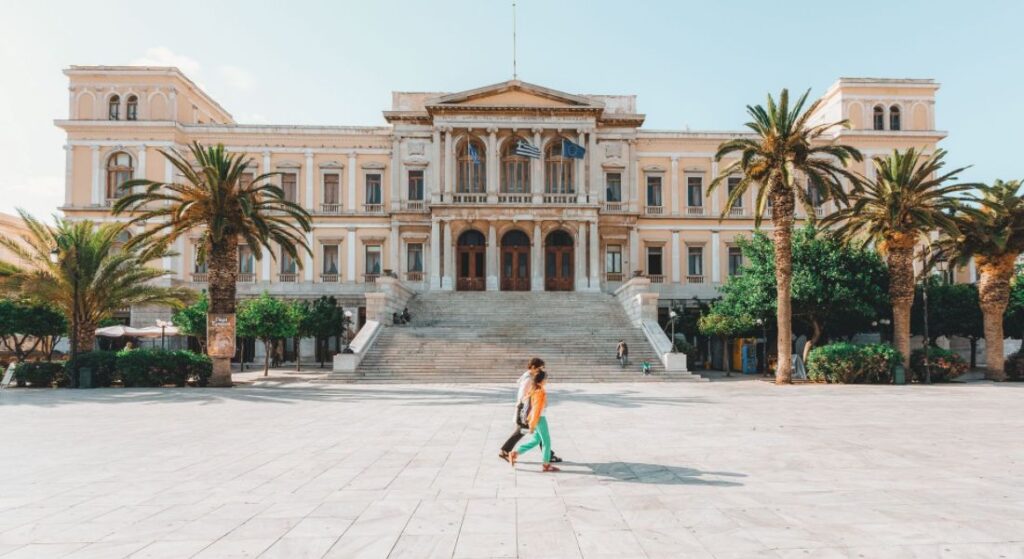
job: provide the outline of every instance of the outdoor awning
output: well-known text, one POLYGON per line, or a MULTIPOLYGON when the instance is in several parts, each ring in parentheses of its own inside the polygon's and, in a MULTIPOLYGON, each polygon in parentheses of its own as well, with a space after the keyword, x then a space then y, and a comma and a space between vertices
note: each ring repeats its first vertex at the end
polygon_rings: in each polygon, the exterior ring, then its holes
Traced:
POLYGON ((160 327, 154 326, 143 328, 135 328, 119 325, 100 328, 95 331, 97 336, 114 338, 121 337, 158 338, 164 335, 170 336, 180 334, 179 330, 176 326, 171 326, 161 329, 160 327))

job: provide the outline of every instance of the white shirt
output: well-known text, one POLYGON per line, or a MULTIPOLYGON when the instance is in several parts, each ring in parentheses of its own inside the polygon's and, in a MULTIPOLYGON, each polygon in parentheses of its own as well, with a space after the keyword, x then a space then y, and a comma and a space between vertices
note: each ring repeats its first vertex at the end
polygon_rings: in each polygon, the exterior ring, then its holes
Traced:
POLYGON ((532 387, 532 378, 529 371, 525 371, 519 379, 518 383, 516 404, 516 408, 514 411, 514 420, 518 421, 518 407, 519 403, 523 402, 529 393, 532 387))

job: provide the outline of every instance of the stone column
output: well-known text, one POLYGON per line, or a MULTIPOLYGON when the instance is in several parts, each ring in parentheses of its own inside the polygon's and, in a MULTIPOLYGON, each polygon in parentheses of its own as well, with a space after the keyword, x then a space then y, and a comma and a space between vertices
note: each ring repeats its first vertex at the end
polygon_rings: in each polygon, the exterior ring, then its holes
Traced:
POLYGON ((721 282, 720 248, 720 233, 717 231, 712 231, 711 240, 711 280, 712 284, 717 284, 721 282))
POLYGON ((600 243, 598 228, 598 221, 596 220, 590 223, 589 262, 589 286, 592 291, 600 290, 599 267, 600 243))
POLYGON ((390 229, 390 234, 388 243, 389 247, 388 255, 389 254, 388 266, 400 279, 401 275, 400 252, 399 225, 397 221, 392 221, 390 229))
POLYGON ((670 211, 671 215, 675 216, 679 215, 679 188, 678 165, 678 157, 674 155, 671 159, 671 171, 670 194, 670 211))
POLYGON ((677 230, 673 230, 672 235, 671 248, 672 254, 671 283, 680 283, 682 257, 680 248, 680 232, 677 230))
POLYGON ((590 131, 588 136, 587 157, 589 164, 588 186, 590 195, 588 201, 590 203, 599 203, 603 200, 604 194, 603 182, 600 175, 599 160, 597 150, 596 129, 590 131))
POLYGON ((639 193, 637 171, 636 150, 634 146, 634 140, 630 140, 625 144, 628 160, 626 178, 624 181, 623 187, 626 192, 623 197, 623 201, 628 203, 628 208, 633 212, 637 212, 639 207, 639 193))
MULTIPOLYGON (((532 171, 531 181, 534 204, 539 204, 543 202, 543 195, 545 187, 545 170, 543 152, 541 157, 532 160, 533 172, 532 171)), ((532 128, 533 136, 533 144, 539 149, 541 149, 542 134, 543 128, 532 128)))
POLYGON ((183 281, 186 280, 185 255, 185 242, 183 237, 179 237, 175 242, 175 251, 179 254, 174 257, 176 262, 176 271, 178 279, 183 281))
POLYGON ((445 129, 445 145, 444 174, 445 180, 443 200, 450 202, 452 198, 452 194, 455 190, 454 183, 455 178, 454 171, 454 148, 452 140, 452 130, 450 126, 445 129))
MULTIPOLYGON (((574 159, 575 167, 575 191, 577 195, 577 200, 581 203, 588 199, 589 191, 589 183, 586 181, 584 159, 574 159)), ((577 130, 577 144, 581 146, 585 146, 585 138, 583 129, 577 130)))
POLYGON ((498 272, 499 274, 498 253, 495 224, 492 220, 488 225, 488 234, 486 252, 486 289, 489 291, 495 291, 499 289, 498 272))
MULTIPOLYGON (((721 187, 711 194, 711 216, 718 216, 720 213, 720 206, 719 202, 722 191, 721 187)), ((711 158, 711 173, 707 181, 702 182, 702 188, 706 189, 707 185, 716 178, 718 174, 718 162, 711 158)))
POLYGON ((346 209, 351 212, 356 210, 356 182, 357 172, 356 174, 357 158, 355 152, 351 152, 348 157, 347 194, 346 209))
POLYGON ((640 242, 637 228, 634 226, 629 231, 629 277, 631 278, 634 271, 643 270, 640 260, 640 242))
POLYGON ((140 146, 138 154, 138 165, 136 169, 134 178, 143 179, 147 179, 147 152, 148 146, 144 144, 140 146))
POLYGON ((440 242, 440 229, 438 219, 431 220, 430 249, 429 283, 430 289, 441 289, 440 278, 441 259, 440 242))
POLYGON ((576 291, 586 291, 589 286, 586 270, 587 256, 587 222, 581 221, 578 225, 576 242, 575 259, 576 270, 575 277, 576 291))
POLYGON ((486 159, 487 167, 486 178, 487 182, 486 186, 487 198, 488 203, 497 203, 497 197, 499 178, 500 174, 498 169, 499 163, 499 158, 497 152, 497 144, 496 133, 498 129, 495 127, 487 127, 488 134, 487 155, 486 159))
POLYGON ((355 283, 356 281, 357 251, 356 231, 355 227, 348 227, 346 241, 347 247, 346 278, 346 282, 355 283))
POLYGON ((92 168, 91 201, 93 205, 103 205, 105 202, 105 193, 101 185, 101 174, 99 152, 99 146, 93 145, 91 148, 91 164, 92 168))
POLYGON ((541 227, 541 223, 535 220, 531 248, 532 271, 531 288, 532 291, 544 291, 544 273, 543 250, 543 241, 541 227))
POLYGON ((315 208, 314 203, 314 177, 315 173, 314 164, 314 159, 312 150, 305 150, 305 157, 304 171, 305 177, 305 193, 304 206, 307 210, 312 212, 315 208))
POLYGON ((454 290, 455 270, 454 243, 452 237, 451 221, 445 221, 444 228, 444 236, 443 240, 444 246, 444 268, 441 289, 446 290, 454 290))
POLYGON ((392 210, 399 210, 401 203, 400 187, 401 171, 400 156, 401 144, 400 140, 396 135, 392 142, 392 153, 390 175, 391 181, 390 206, 392 210))
POLYGON ((65 206, 73 206, 73 147, 69 143, 64 145, 65 155, 65 206))
MULTIPOLYGON (((260 261, 261 273, 261 281, 266 282, 271 282, 271 269, 272 253, 270 248, 263 247, 262 257, 260 261)), ((184 261, 182 265, 183 276, 184 278, 184 261)), ((193 253, 193 259, 195 256, 193 253)))
POLYGON ((314 243, 313 232, 311 231, 306 233, 306 243, 310 250, 309 252, 304 253, 304 278, 306 282, 314 282, 314 260, 312 252, 315 248, 314 243))
POLYGON ((441 173, 441 139, 440 130, 435 127, 432 133, 432 144, 430 168, 429 170, 431 190, 431 203, 440 203, 442 178, 441 173))
POLYGON ((271 153, 268 151, 264 151, 262 159, 262 169, 260 170, 260 174, 263 174, 271 172, 271 153))

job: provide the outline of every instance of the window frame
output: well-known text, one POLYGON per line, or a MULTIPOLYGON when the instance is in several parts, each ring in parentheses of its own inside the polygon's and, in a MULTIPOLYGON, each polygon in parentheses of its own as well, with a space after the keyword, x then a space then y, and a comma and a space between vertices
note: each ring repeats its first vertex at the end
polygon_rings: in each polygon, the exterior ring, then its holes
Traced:
POLYGON ((727 247, 727 272, 730 277, 734 277, 740 275, 740 272, 743 266, 743 257, 742 250, 739 246, 731 245, 727 247), (734 260, 734 256, 738 256, 738 260, 734 260), (734 262, 738 265, 733 267, 734 262))
POLYGON ((412 201, 421 202, 425 200, 425 182, 426 174, 425 169, 419 168, 407 170, 407 200, 412 201), (414 188, 418 192, 418 196, 414 196, 414 188))
POLYGON ((364 260, 363 265, 366 275, 379 275, 382 273, 383 265, 383 258, 382 245, 378 243, 366 244, 364 250, 364 260), (370 258, 371 254, 376 255, 376 260, 377 266, 375 271, 370 269, 370 258))
POLYGON ((605 246, 605 274, 622 274, 622 244, 610 244, 605 246))
POLYGON ((664 207, 664 175, 660 173, 653 173, 649 174, 645 174, 645 184, 646 206, 651 207, 664 207), (657 193, 656 200, 653 200, 659 203, 652 203, 652 193, 657 193), (652 188, 656 186, 656 190, 652 188))
POLYGON ((648 275, 664 276, 664 249, 661 245, 654 246, 646 246, 645 254, 646 258, 646 271, 648 275), (657 255, 657 272, 652 271, 652 257, 652 256, 657 255))
POLYGON ((334 242, 321 244, 321 273, 325 275, 340 274, 341 272, 341 260, 340 243, 334 242), (328 268, 328 253, 329 249, 333 249, 334 255, 333 261, 335 268, 333 271, 328 268))
POLYGON ((336 205, 340 206, 342 203, 342 173, 336 170, 323 170, 321 173, 321 204, 328 205, 336 205), (328 201, 328 179, 332 179, 335 181, 333 185, 334 189, 334 202, 328 201))
POLYGON ((607 171, 605 174, 605 194, 607 202, 619 203, 622 202, 622 172, 618 171, 607 171), (617 187, 614 191, 616 195, 614 198, 610 195, 613 191, 611 187, 613 184, 617 187), (610 180, 612 176, 618 177, 614 181, 610 180))
POLYGON ((368 205, 383 205, 383 172, 375 170, 364 173, 364 203, 368 205), (376 196, 371 196, 372 190, 370 188, 376 186, 375 190, 376 196), (370 201, 375 198, 377 201, 370 201))
POLYGON ((686 199, 687 207, 690 208, 704 207, 703 185, 704 181, 703 175, 691 174, 685 175, 686 183, 686 199), (699 204, 694 204, 691 194, 693 193, 693 185, 691 184, 694 180, 698 181, 696 191, 699 204))
POLYGON ((423 273, 425 268, 424 257, 424 243, 420 242, 406 243, 406 272, 415 273, 423 273), (414 266, 411 258, 414 252, 414 247, 418 247, 418 265, 414 266))
POLYGON ((704 245, 686 245, 687 269, 687 275, 691 276, 704 277, 704 245), (694 263, 698 264, 697 268, 700 269, 695 270, 694 263), (695 261, 694 256, 700 256, 695 261))

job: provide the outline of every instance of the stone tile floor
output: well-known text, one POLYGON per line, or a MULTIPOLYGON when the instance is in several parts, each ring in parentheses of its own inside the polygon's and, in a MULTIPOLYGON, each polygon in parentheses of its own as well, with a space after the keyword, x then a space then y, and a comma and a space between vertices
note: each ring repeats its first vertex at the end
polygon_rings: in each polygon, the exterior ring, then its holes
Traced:
POLYGON ((905 387, 799 385, 779 388, 763 382, 559 385, 554 377, 549 417, 555 450, 567 459, 562 474, 540 474, 537 451, 526 455, 516 471, 495 457, 497 448, 510 431, 512 385, 386 386, 311 385, 298 381, 229 389, 99 390, 11 390, 0 395, 0 462, 5 474, 0 484, 0 556, 4 558, 366 557, 737 558, 1024 558, 1024 385, 980 383, 905 387))

